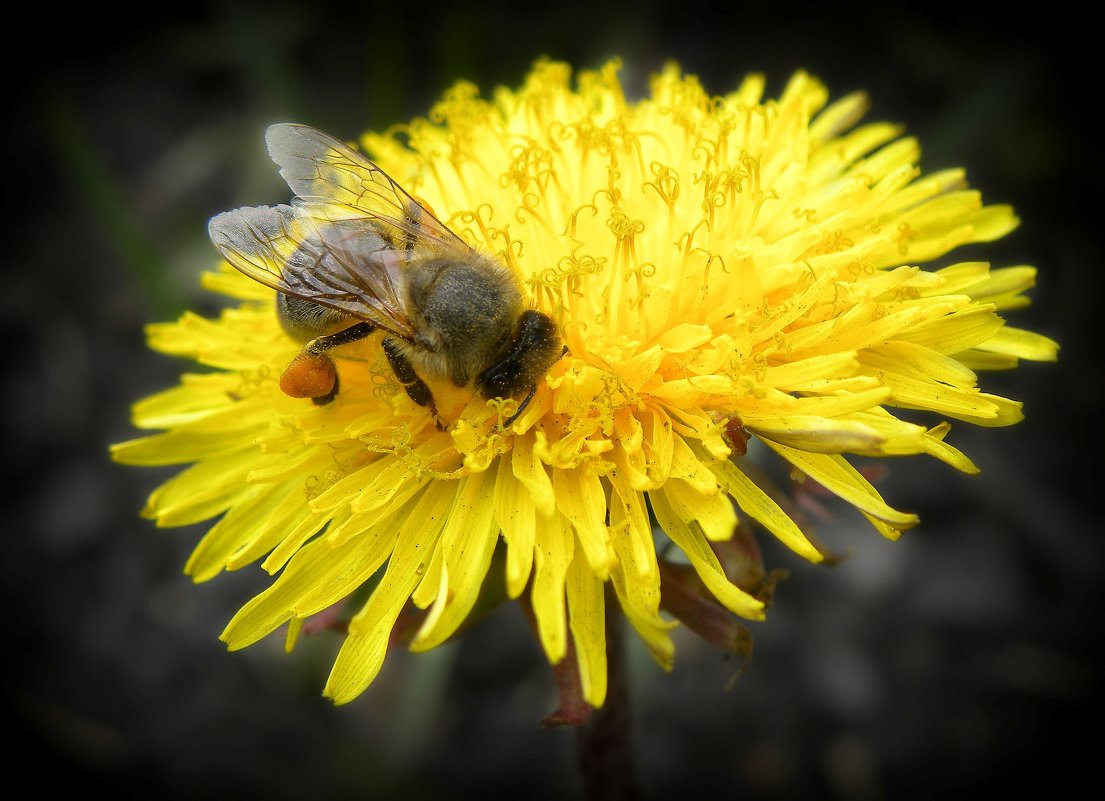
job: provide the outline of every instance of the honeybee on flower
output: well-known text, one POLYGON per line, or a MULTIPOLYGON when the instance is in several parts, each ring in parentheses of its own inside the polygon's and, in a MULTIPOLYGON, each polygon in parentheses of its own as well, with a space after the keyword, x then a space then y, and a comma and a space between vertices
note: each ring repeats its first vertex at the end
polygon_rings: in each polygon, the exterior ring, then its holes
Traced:
POLYGON ((486 399, 525 396, 504 426, 509 426, 528 405, 544 372, 563 352, 556 325, 546 313, 524 308, 520 280, 512 270, 470 247, 370 161, 336 139, 304 125, 279 124, 267 129, 268 150, 297 197, 293 205, 244 208, 216 215, 209 224, 210 237, 227 261, 245 274, 276 290, 278 320, 289 335, 308 344, 281 375, 280 388, 291 397, 308 397, 320 404, 332 401, 338 390, 337 372, 328 352, 369 336, 379 328, 388 333, 381 346, 393 371, 414 403, 426 407, 442 428, 432 392, 421 375, 473 388, 486 399))

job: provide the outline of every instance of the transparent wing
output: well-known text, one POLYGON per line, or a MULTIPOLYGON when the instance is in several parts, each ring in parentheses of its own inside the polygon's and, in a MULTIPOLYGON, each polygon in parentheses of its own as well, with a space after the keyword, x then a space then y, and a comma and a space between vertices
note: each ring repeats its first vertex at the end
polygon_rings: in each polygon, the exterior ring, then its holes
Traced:
POLYGON ((384 238, 372 222, 363 218, 346 219, 319 225, 302 207, 281 205, 273 207, 247 207, 219 214, 209 222, 209 236, 224 258, 244 274, 274 289, 351 315, 379 326, 407 340, 417 333, 403 307, 406 257, 384 238))
POLYGON ((410 250, 422 240, 449 248, 470 250, 469 246, 371 161, 335 138, 309 126, 285 123, 268 127, 266 138, 269 153, 289 186, 311 215, 327 220, 361 217, 372 221, 382 235, 398 249, 410 250))

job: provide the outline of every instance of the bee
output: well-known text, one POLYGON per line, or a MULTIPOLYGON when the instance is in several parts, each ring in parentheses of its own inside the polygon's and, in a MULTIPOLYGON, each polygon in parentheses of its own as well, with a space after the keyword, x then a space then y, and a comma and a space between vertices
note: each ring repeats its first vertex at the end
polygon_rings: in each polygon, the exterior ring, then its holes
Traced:
POLYGON ((519 405, 502 427, 509 427, 529 404, 542 377, 566 351, 554 319, 526 305, 519 276, 509 267, 469 246, 370 160, 333 137, 303 124, 275 124, 266 131, 267 150, 295 196, 290 205, 242 208, 217 215, 209 223, 209 237, 223 257, 242 273, 277 291, 277 317, 286 334, 305 345, 281 375, 280 389, 293 398, 310 398, 319 405, 333 401, 339 390, 338 373, 328 351, 383 331, 382 348, 394 374, 414 404, 427 408, 439 430, 443 428, 427 379, 469 388, 486 399, 516 399, 519 405))

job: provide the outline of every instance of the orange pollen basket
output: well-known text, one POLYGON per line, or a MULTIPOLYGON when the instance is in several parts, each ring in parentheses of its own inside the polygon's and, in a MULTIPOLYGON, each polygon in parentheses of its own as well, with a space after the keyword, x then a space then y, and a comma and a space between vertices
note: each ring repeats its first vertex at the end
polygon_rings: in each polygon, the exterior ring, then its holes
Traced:
POLYGON ((294 398, 312 398, 325 396, 333 391, 337 381, 336 368, 332 359, 324 355, 317 355, 304 352, 297 355, 283 372, 279 381, 280 389, 287 395, 294 398))

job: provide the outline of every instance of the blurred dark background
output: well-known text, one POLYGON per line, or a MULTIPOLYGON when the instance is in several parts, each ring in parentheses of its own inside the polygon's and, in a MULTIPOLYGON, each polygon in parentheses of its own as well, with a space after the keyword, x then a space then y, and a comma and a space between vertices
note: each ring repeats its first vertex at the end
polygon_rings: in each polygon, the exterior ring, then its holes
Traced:
POLYGON ((11 769, 31 771, 40 792, 75 779, 125 798, 569 798, 577 794, 572 731, 543 731, 536 722, 556 706, 551 679, 517 609, 503 608, 457 643, 424 655, 392 654, 375 685, 352 705, 336 710, 319 695, 338 640, 321 635, 286 657, 279 636, 232 655, 216 639, 227 619, 266 581, 251 568, 196 587, 180 571, 204 527, 159 531, 136 515, 149 491, 174 472, 118 467, 107 460, 107 444, 131 437, 128 404, 173 382, 187 364, 145 350, 142 326, 192 308, 212 314, 219 300, 199 292, 198 273, 215 263, 204 225, 213 212, 275 201, 285 193, 262 145, 265 124, 299 120, 347 138, 422 114, 455 79, 515 87, 543 54, 589 69, 618 54, 629 94, 643 95, 649 74, 673 57, 715 93, 729 91, 747 71, 765 71, 774 95, 797 67, 821 76, 835 97, 863 87, 874 100, 870 118, 900 121, 922 141, 925 170, 961 165, 988 201, 1013 203, 1024 224, 1006 240, 957 255, 1040 268, 1033 306, 1011 319, 1062 342, 1061 362, 984 376, 983 389, 1025 400, 1027 420, 1010 430, 953 429, 952 437, 984 470, 972 479, 920 458, 893 462, 881 489, 894 506, 921 513, 923 526, 890 544, 845 511, 819 529, 829 546, 852 555, 836 568, 812 567, 765 541, 768 564, 791 569, 766 623, 755 626, 756 658, 729 688, 738 666, 683 632, 674 674, 662 674, 630 637, 631 685, 640 780, 648 799, 709 792, 721 798, 958 798, 1005 786, 1057 788, 1096 771, 1091 727, 1102 681, 1100 627, 1105 545, 1089 505, 1100 489, 1102 366, 1100 352, 1102 162, 1096 127, 1101 92, 1090 88, 1100 50, 1086 25, 1058 3, 1019 19, 1007 10, 923 10, 850 3, 848 10, 652 2, 522 5, 495 0, 476 5, 232 3, 190 6, 188 15, 137 18, 96 6, 8 29, 36 57, 8 55, 3 208, 9 231, 3 257, 5 554, 0 562, 4 626, 4 697, 11 769))

